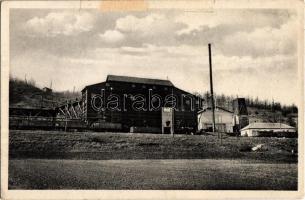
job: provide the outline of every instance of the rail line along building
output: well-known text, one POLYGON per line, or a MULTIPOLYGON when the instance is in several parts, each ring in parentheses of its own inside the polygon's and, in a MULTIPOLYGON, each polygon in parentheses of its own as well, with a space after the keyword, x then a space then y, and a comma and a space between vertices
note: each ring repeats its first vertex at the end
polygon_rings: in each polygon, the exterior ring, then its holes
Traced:
POLYGON ((97 122, 106 123, 120 124, 125 131, 143 132, 174 133, 197 131, 197 113, 199 106, 201 100, 198 99, 193 95, 174 86, 170 80, 164 80, 143 78, 123 76, 108 75, 106 81, 91 85, 86 86, 82 91, 82 101, 83 119, 89 125, 97 122))

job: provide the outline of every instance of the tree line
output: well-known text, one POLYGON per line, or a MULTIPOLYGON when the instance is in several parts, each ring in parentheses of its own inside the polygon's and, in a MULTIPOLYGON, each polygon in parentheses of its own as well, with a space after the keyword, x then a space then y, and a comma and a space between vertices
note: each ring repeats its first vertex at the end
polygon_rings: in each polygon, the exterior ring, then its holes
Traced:
MULTIPOLYGON (((249 97, 244 97, 246 102, 247 107, 250 107, 262 110, 267 110, 273 112, 281 112, 284 117, 288 116, 290 114, 296 114, 298 113, 298 109, 296 105, 295 104, 287 105, 283 105, 279 102, 267 100, 266 99, 262 100, 257 97, 255 98, 248 96, 249 97)), ((232 111, 233 109, 233 100, 237 98, 239 96, 219 94, 221 95, 216 94, 216 96, 214 93, 214 99, 215 105, 232 111)), ((206 92, 203 94, 201 94, 197 92, 193 94, 202 98, 205 106, 210 106, 211 102, 210 98, 211 98, 210 92, 206 92)))

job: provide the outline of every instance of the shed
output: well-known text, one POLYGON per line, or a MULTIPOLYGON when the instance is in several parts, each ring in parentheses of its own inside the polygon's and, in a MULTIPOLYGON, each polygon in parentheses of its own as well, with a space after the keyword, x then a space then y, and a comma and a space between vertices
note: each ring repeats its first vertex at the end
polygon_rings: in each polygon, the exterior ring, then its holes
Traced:
POLYGON ((242 129, 241 130, 241 136, 247 136, 251 137, 260 136, 280 136, 278 135, 286 136, 296 135, 296 130, 294 127, 281 123, 252 123, 242 129))
POLYGON ((52 89, 47 87, 44 87, 42 90, 46 93, 52 93, 52 89))

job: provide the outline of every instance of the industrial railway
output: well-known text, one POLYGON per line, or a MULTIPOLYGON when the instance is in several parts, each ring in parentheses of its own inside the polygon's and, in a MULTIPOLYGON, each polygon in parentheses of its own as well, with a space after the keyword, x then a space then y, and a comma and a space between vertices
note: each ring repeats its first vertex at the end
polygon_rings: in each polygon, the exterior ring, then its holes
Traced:
POLYGON ((89 118, 84 119, 82 110, 81 106, 82 102, 77 100, 73 101, 70 100, 56 107, 52 108, 31 108, 9 107, 9 129, 22 129, 33 130, 37 129, 46 130, 60 130, 69 131, 73 130, 82 131, 86 130, 103 131, 124 131, 121 124, 117 123, 106 122, 104 119, 94 118, 91 119, 89 118))
POLYGON ((86 131, 90 130, 97 131, 124 131, 121 124, 117 123, 105 122, 95 122, 90 124, 86 123, 80 119, 55 118, 51 117, 31 116, 10 116, 9 119, 9 128, 12 129, 16 129, 23 130, 21 129, 32 130, 38 129, 41 130, 51 130, 74 131, 86 131))

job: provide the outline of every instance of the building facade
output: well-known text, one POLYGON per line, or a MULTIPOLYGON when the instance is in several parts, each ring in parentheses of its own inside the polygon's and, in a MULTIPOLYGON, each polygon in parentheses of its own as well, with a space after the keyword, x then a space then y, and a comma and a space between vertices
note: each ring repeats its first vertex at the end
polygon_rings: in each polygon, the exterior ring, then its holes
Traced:
MULTIPOLYGON (((233 112, 230 111, 220 107, 216 107, 215 110, 215 121, 216 131, 230 133, 234 132, 233 131, 233 112)), ((212 110, 211 107, 208 107, 198 112, 198 130, 203 130, 207 131, 212 130, 213 124, 212 114, 212 110)))
POLYGON ((166 127, 166 132, 168 132, 168 127, 172 127, 174 133, 184 132, 187 130, 195 132, 197 128, 197 113, 200 102, 195 96, 176 87, 168 80, 151 79, 132 77, 108 75, 106 81, 104 82, 86 86, 82 91, 82 99, 83 119, 89 124, 97 122, 108 122, 121 124, 125 131, 136 130, 146 130, 142 132, 158 132, 163 133, 166 127), (169 109, 172 113, 172 119, 162 120, 162 116, 169 116, 162 114, 165 108, 175 108, 169 109))

